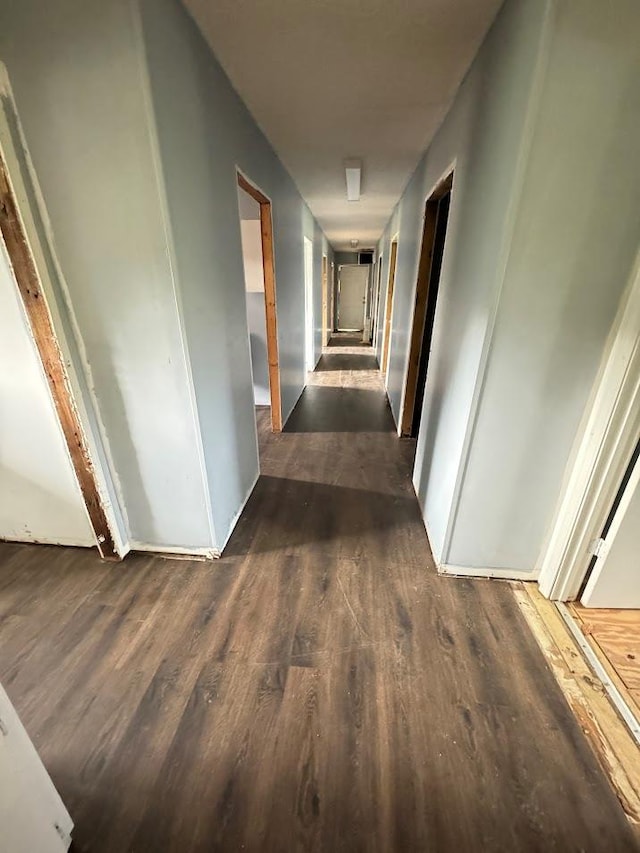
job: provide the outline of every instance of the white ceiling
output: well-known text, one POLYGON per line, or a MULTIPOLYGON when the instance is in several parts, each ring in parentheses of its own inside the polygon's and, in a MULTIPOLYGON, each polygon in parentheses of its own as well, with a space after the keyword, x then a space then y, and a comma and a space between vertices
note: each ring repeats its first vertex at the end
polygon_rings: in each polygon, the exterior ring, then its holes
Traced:
POLYGON ((184 0, 233 84, 295 180, 298 187, 335 249, 348 248, 351 238, 359 239, 361 248, 375 245, 410 175, 441 122, 502 0, 235 0, 184 0), (346 202, 344 159, 359 158, 363 163, 362 196, 360 202, 346 202))

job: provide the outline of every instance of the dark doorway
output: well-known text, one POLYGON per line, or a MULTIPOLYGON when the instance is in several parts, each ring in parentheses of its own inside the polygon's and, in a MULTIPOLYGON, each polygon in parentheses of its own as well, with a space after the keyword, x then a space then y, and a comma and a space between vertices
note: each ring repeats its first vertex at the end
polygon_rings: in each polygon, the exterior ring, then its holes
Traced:
POLYGON ((401 435, 414 437, 418 435, 425 389, 443 256, 444 252, 453 178, 452 172, 436 188, 426 203, 422 243, 418 272, 415 304, 403 408, 401 420, 401 435))

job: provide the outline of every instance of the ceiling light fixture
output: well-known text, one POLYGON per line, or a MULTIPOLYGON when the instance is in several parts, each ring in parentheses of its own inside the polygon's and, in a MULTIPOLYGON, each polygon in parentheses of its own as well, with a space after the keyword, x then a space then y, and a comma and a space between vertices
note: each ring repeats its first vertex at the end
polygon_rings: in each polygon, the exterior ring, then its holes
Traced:
POLYGON ((358 201, 360 198, 362 165, 360 160, 354 159, 345 161, 345 168, 347 192, 347 201, 358 201))
POLYGON ((359 241, 358 239, 351 239, 350 243, 352 248, 354 249, 357 248, 359 241))

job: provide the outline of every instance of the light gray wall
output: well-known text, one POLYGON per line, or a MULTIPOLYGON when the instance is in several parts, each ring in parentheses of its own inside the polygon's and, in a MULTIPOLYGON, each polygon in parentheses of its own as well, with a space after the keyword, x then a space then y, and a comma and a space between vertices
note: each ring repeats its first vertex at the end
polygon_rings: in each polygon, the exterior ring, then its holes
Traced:
POLYGON ((640 137, 640 5, 634 0, 619 0, 606 4, 593 0, 562 0, 556 3, 556 15, 546 76, 514 231, 486 377, 451 544, 450 563, 502 567, 533 573, 559 496, 563 474, 614 317, 640 241, 640 171, 637 167, 640 137))
POLYGON ((254 403, 258 406, 270 406, 270 391, 267 348, 266 343, 266 317, 264 292, 248 292, 246 293, 247 307, 247 315, 250 339, 250 346, 253 382, 254 403))
POLYGON ((96 397, 131 539, 136 543, 209 548, 214 545, 206 508, 205 487, 198 450, 198 426, 191 407, 190 386, 163 218, 157 170, 150 141, 148 107, 144 93, 142 56, 130 0, 54 0, 45 4, 32 0, 16 3, 0 0, 0 58, 7 65, 19 112, 52 223, 56 247, 89 366, 88 381, 96 397))
MULTIPOLYGON (((258 473, 258 466, 236 185, 236 166, 272 200, 274 234, 279 347, 283 415, 287 418, 305 385, 303 235, 314 238, 315 304, 321 306, 321 276, 322 236, 293 182, 232 87, 189 16, 177 0, 141 0, 144 41, 164 179, 184 318, 218 544, 224 543, 258 473)), ((320 332, 315 343, 319 354, 320 332)))
MULTIPOLYGON (((399 233, 390 351, 388 393, 394 418, 399 420, 407 363, 425 199, 455 163, 454 183, 427 382, 414 473, 414 482, 437 561, 443 560, 465 453, 465 446, 484 349, 491 329, 501 278, 501 264, 508 240, 511 209, 517 190, 522 141, 547 3, 532 3, 527 0, 509 0, 499 14, 462 85, 449 112, 395 210, 377 249, 383 252, 380 325, 383 329, 391 239, 399 233)), ((378 356, 382 346, 382 333, 378 337, 378 356)))
POLYGON ((388 390, 394 417, 399 418, 406 369, 424 199, 454 160, 456 169, 428 378, 413 478, 437 561, 454 566, 536 575, 537 562, 558 498, 564 472, 612 322, 636 252, 640 230, 640 173, 633 167, 640 145, 639 51, 640 7, 630 0, 605 5, 593 0, 551 0, 547 3, 507 0, 457 95, 452 108, 404 193, 379 246, 384 252, 382 305, 386 294, 390 238, 400 231, 388 390))
POLYGON ((305 204, 302 210, 303 233, 313 244, 313 279, 314 283, 313 300, 314 338, 314 364, 317 364, 322 352, 322 254, 327 254, 329 266, 333 257, 333 251, 330 247, 321 229, 305 204))
POLYGON ((6 63, 51 220, 82 352, 86 354, 88 384, 94 391, 105 434, 107 454, 133 546, 221 550, 258 472, 236 182, 236 165, 273 200, 283 414, 289 415, 304 385, 304 310, 303 235, 312 234, 316 273, 314 297, 321 306, 321 255, 327 244, 292 181, 221 70, 178 0, 139 3, 134 0, 52 0, 48 3, 0 1, 0 59, 6 63))

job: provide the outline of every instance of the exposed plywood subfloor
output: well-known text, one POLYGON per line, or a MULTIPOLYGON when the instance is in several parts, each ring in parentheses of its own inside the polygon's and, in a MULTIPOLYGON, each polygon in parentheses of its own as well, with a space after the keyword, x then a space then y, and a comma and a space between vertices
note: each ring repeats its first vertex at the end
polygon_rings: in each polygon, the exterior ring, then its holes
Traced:
POLYGON ((534 583, 514 584, 514 595, 567 700, 601 765, 612 783, 622 805, 636 831, 636 836, 640 841, 640 750, 634 738, 612 703, 603 684, 595 675, 560 614, 555 604, 542 596, 534 583))
POLYGON ((640 719, 640 610, 586 608, 580 604, 572 603, 570 609, 590 644, 637 718, 640 719))

